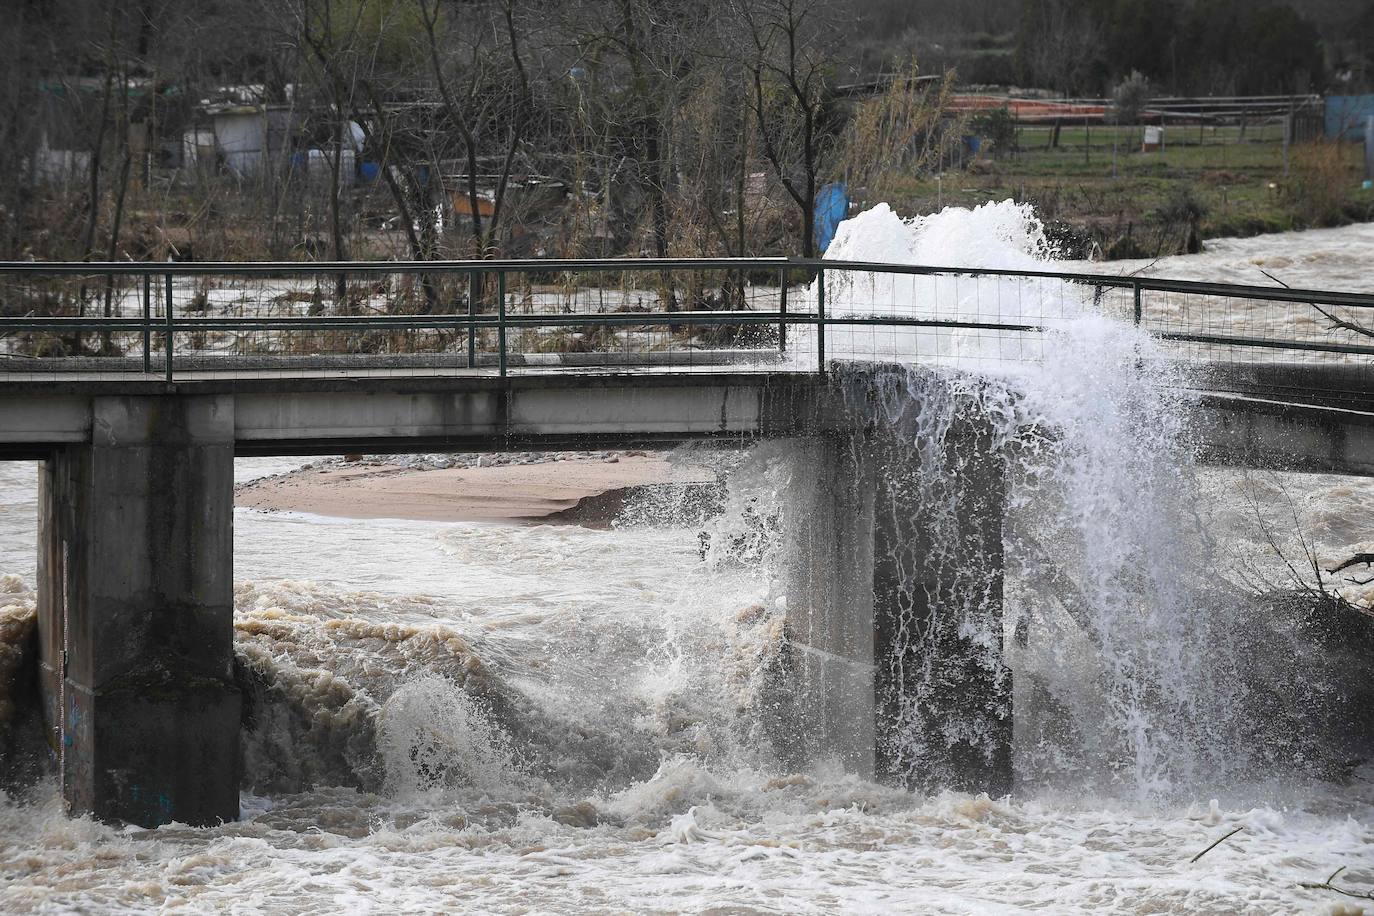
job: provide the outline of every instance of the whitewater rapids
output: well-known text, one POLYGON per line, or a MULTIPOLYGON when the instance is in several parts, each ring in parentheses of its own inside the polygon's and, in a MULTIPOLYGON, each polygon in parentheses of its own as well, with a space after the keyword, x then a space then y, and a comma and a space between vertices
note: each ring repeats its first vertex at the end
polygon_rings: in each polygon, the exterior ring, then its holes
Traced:
MULTIPOLYGON (((1060 678, 1044 685, 1086 721, 1098 715, 1109 768, 1080 770, 1082 743, 1018 718, 1018 790, 1007 800, 948 793, 928 798, 846 776, 822 761, 797 773, 779 764, 766 733, 768 683, 786 610, 769 544, 748 544, 743 559, 701 554, 700 521, 687 506, 652 504, 608 531, 570 526, 357 521, 235 510, 236 646, 256 709, 245 739, 244 820, 212 829, 119 830, 62 814, 51 785, 0 803, 0 912, 513 912, 1356 913, 1360 902, 1298 887, 1348 865, 1338 883, 1368 890, 1374 883, 1374 770, 1367 767, 1342 784, 1297 776, 1234 775, 1207 753, 1210 709, 1168 743, 1127 723, 1183 725, 1131 693, 1135 671, 1096 670, 1106 690, 1084 690, 1066 654, 1021 659, 1060 678), (1189 859, 1237 827, 1244 828, 1195 863, 1189 859)), ((1207 569, 1188 569, 1189 587, 1259 575, 1283 578, 1283 564, 1264 560, 1247 497, 1260 487, 1265 505, 1288 510, 1273 494, 1284 492, 1320 551, 1334 557, 1363 542, 1374 484, 1315 475, 1243 475, 1193 469, 1175 428, 1132 455, 1132 430, 1170 416, 1142 379, 1132 379, 1100 413, 1075 413, 1084 384, 1113 382, 1111 358, 1139 342, 1075 336, 1082 349, 1050 353, 1092 368, 1031 392, 1047 423, 1122 426, 1084 444, 1068 473, 1054 465, 1055 523, 1032 529, 1058 553, 1085 563, 1100 622, 1161 649, 1139 664, 1186 678, 1189 698, 1227 651, 1216 632, 1190 624, 1191 592, 1174 590, 1168 564, 1190 565, 1196 544, 1167 542, 1174 525, 1211 532, 1207 569), (1151 483, 1163 506, 1138 500, 1122 482, 1094 476, 1115 460, 1151 483), (1104 511, 1128 530, 1094 542, 1081 521, 1104 511), (1197 495, 1199 523, 1174 514, 1186 496, 1197 495), (1180 659, 1163 651, 1174 637, 1202 658, 1180 659), (1163 414, 1134 413, 1142 397, 1163 414)), ((1243 282, 1247 261, 1287 259, 1285 282, 1321 287, 1331 265, 1374 255, 1374 236, 1360 228, 1215 245, 1212 253, 1155 266, 1178 277, 1193 268, 1243 282)), ((905 256, 953 264, 972 249, 981 265, 1043 263, 1034 225, 1006 207, 930 217, 905 256)), ((32 604, 34 541, 33 466, 0 464, 0 572, 0 621, 32 604)), ((758 507, 785 504, 789 481, 786 457, 686 451, 678 460, 703 462, 733 481, 724 517, 706 525, 722 536, 758 507)), ((1035 603, 1030 572, 1009 584, 1008 608, 1035 603)), ((287 470, 290 461, 240 460, 240 479, 287 470)), ((988 342, 964 338, 947 355, 977 359, 988 342)), ((1050 616, 1030 645, 1054 646, 1050 616)), ((1042 510, 1044 493, 1014 508, 1023 516, 1042 510)), ((1342 280, 1372 282, 1351 269, 1342 280)))

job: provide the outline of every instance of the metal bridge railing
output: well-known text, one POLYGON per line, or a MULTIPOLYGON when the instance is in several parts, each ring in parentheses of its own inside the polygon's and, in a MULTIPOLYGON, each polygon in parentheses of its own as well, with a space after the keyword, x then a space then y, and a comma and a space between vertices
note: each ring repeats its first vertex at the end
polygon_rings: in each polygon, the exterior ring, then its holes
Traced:
POLYGON ((55 378, 57 374, 166 380, 223 376, 523 374, 556 371, 823 371, 835 359, 898 359, 979 369, 1007 362, 1036 362, 1053 354, 1056 326, 1088 314, 1135 323, 1155 336, 1161 356, 1221 369, 1233 387, 1308 389, 1320 375, 1331 396, 1367 399, 1374 382, 1374 295, 1054 271, 916 266, 843 261, 766 258, 724 259, 293 263, 0 263, 0 379, 55 378))

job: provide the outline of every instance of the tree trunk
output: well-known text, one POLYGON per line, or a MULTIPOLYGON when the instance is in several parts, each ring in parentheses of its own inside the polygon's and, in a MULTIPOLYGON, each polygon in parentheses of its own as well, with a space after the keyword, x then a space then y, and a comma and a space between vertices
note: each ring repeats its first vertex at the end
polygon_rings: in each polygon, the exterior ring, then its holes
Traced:
MULTIPOLYGON (((107 66, 103 88, 99 123, 91 147, 87 208, 87 219, 82 242, 83 260, 90 261, 94 254, 95 237, 98 220, 100 189, 100 174, 102 166, 102 152, 107 126, 112 85, 112 74, 107 66)), ((83 281, 78 293, 78 317, 85 317, 87 290, 83 281)), ((82 331, 76 330, 73 336, 73 351, 79 354, 83 345, 82 331)))
MULTIPOLYGON (((346 124, 336 124, 331 165, 330 200, 330 211, 333 261, 340 262, 347 260, 342 224, 340 195, 341 191, 341 168, 343 145, 342 139, 346 124)), ((347 288, 346 275, 340 272, 335 279, 335 312, 339 312, 346 308, 347 288)))
MULTIPOLYGON (((118 241, 121 230, 132 163, 132 155, 127 143, 127 124, 126 127, 126 139, 124 153, 120 169, 119 183, 107 252, 107 261, 116 260, 118 241)), ((104 318, 112 317, 113 277, 107 274, 104 302, 104 318)), ((110 332, 104 331, 101 336, 101 353, 109 356, 112 352, 110 332)))

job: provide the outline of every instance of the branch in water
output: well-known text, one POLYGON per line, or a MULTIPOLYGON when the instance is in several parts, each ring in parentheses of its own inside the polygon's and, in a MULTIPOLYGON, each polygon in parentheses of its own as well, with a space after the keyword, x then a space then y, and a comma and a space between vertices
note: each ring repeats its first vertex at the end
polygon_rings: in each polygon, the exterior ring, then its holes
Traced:
MULTIPOLYGON (((1307 303, 1331 323, 1325 330, 1345 330, 1365 336, 1374 338, 1374 330, 1340 318, 1314 302, 1307 303)), ((1287 289, 1293 288, 1267 271, 1261 269, 1260 272, 1270 279, 1287 289)))
POLYGON ((1369 337, 1374 337, 1374 330, 1341 319, 1315 303, 1308 303, 1331 323, 1326 330, 1336 330, 1341 329, 1369 337))
POLYGON ((1244 830, 1244 825, 1235 828, 1212 843, 1200 852, 1190 860, 1190 864, 1195 863, 1206 854, 1232 836, 1244 830))

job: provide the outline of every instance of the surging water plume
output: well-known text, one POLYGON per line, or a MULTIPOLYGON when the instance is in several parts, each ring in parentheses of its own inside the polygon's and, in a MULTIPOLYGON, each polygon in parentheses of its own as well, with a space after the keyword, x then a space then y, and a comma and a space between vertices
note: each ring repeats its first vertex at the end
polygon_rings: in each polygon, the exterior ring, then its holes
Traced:
MULTIPOLYGON (((1030 205, 1007 202, 986 204, 975 209, 949 208, 937 214, 903 221, 883 203, 842 223, 825 259, 913 266, 1003 270, 1044 270, 1054 251, 1030 205)), ((951 274, 931 275, 832 270, 825 272, 827 314, 835 318, 878 316, 1039 326, 1048 326, 1081 313, 1084 301, 1080 289, 1040 278, 951 274)), ((917 362, 926 366, 950 365, 978 372, 1004 372, 1008 366, 1043 356, 1042 336, 1034 331, 838 325, 826 329, 827 355, 841 360, 917 362)), ((814 309, 818 296, 814 285, 802 298, 814 309)))
MULTIPOLYGON (((930 385, 924 372, 890 373, 869 406, 874 421, 911 451, 920 503, 908 501, 899 511, 935 513, 955 513, 940 489, 964 469, 949 463, 943 444, 953 413, 973 411, 992 423, 992 438, 1007 454, 1008 645, 1018 684, 1018 777, 1034 784, 1094 772, 1103 788, 1121 784, 1146 797, 1192 787, 1200 772, 1222 780, 1245 759, 1234 741, 1237 705, 1223 674, 1236 671, 1230 641, 1219 631, 1200 575, 1209 565, 1208 544, 1193 510, 1198 496, 1192 468, 1185 378, 1139 329, 1103 313, 1090 290, 1064 283, 995 278, 859 276, 839 277, 832 300, 835 313, 914 314, 956 320, 1034 319, 1044 332, 986 332, 920 329, 866 342, 858 330, 835 329, 832 353, 899 364, 943 365, 944 385, 930 385)), ((903 222, 883 206, 846 223, 827 257, 941 266, 1046 269, 1044 233, 1027 209, 1008 203, 903 222)), ((953 544, 916 547, 935 552, 940 583, 978 575, 983 558, 953 544)), ((1003 634, 985 632, 963 611, 974 638, 1000 645, 1003 634)), ((885 663, 903 656, 899 645, 885 663)))
POLYGON ((984 204, 972 209, 949 207, 938 213, 904 220, 883 202, 841 223, 826 254, 826 259, 897 264, 1003 269, 1042 269, 1055 252, 1032 206, 1008 201, 984 204))
POLYGON ((386 787, 391 794, 405 796, 450 788, 464 788, 495 795, 504 794, 519 782, 508 738, 464 688, 446 679, 432 676, 413 679, 390 695, 380 713, 378 743, 386 774, 386 787))
POLYGON ((446 597, 341 591, 312 582, 242 582, 237 589, 236 644, 249 713, 244 739, 247 783, 258 792, 301 792, 320 785, 342 785, 399 798, 436 792, 450 799, 543 798, 551 805, 592 792, 610 796, 653 776, 665 758, 682 757, 725 769, 768 759, 759 700, 781 637, 782 611, 761 603, 753 563, 701 558, 700 509, 680 492, 643 494, 659 504, 657 528, 646 527, 653 510, 644 504, 611 531, 561 526, 456 525, 431 532, 459 583, 502 569, 504 578, 475 598, 473 589, 446 597), (607 556, 618 558, 618 575, 606 575, 607 556))
POLYGON ((1244 764, 1242 749, 1221 738, 1239 713, 1231 687, 1215 673, 1232 668, 1232 642, 1217 625, 1229 606, 1204 589, 1204 573, 1211 565, 1209 544, 1195 511, 1198 498, 1188 426, 1190 405, 1175 374, 1147 336, 1118 321, 1087 314, 1047 333, 1046 356, 1038 371, 1021 376, 1017 420, 1027 446, 1017 449, 1008 545, 1018 578, 1025 622, 1017 643, 1032 690, 1043 685, 1050 702, 1067 711, 1078 741, 1050 741, 1035 725, 1054 729, 1052 712, 1039 720, 1032 700, 1028 725, 1034 735, 1023 744, 1028 768, 1034 773, 1081 773, 1084 763, 1096 762, 1110 779, 1149 796, 1192 787, 1198 774, 1224 779, 1244 764))
POLYGON ((44 745, 37 691, 38 653, 36 596, 17 575, 0 575, 0 786, 21 785, 34 781, 42 771, 47 749, 44 745))
POLYGON ((351 609, 337 596, 285 582, 270 588, 240 586, 235 624, 239 678, 245 690, 246 722, 243 744, 246 783, 257 791, 300 791, 318 785, 350 786, 375 792, 386 787, 389 774, 379 729, 386 716, 388 699, 411 680, 438 679, 449 685, 460 685, 476 702, 499 707, 505 698, 467 640, 450 627, 368 619, 383 602, 383 596, 368 596, 351 609))

